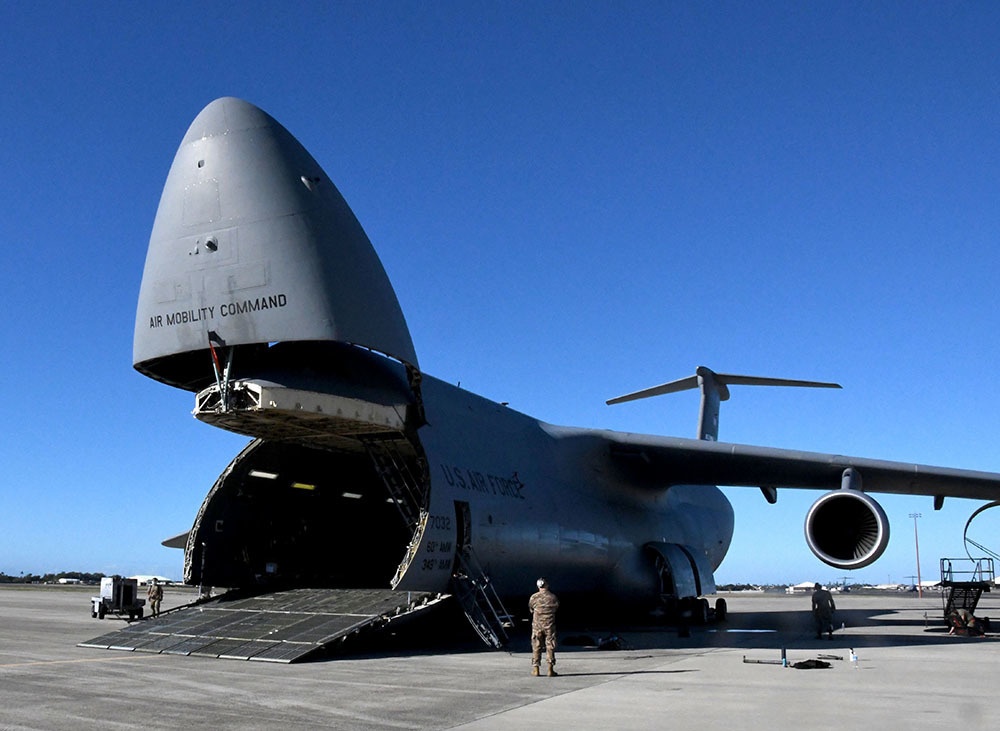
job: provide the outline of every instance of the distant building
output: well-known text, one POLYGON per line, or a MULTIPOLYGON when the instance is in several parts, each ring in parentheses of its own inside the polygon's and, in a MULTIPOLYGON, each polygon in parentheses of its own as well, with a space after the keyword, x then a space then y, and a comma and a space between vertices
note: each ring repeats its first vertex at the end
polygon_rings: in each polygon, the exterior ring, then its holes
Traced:
POLYGON ((178 583, 167 577, 156 575, 136 575, 128 577, 128 578, 136 580, 139 585, 147 585, 155 579, 159 584, 166 585, 170 585, 176 583, 178 583))
POLYGON ((65 577, 57 579, 57 583, 63 585, 72 584, 74 585, 82 583, 82 580, 77 578, 69 578, 65 577))
POLYGON ((789 586, 784 590, 788 594, 799 594, 810 593, 812 592, 816 582, 812 581, 808 581, 789 586))

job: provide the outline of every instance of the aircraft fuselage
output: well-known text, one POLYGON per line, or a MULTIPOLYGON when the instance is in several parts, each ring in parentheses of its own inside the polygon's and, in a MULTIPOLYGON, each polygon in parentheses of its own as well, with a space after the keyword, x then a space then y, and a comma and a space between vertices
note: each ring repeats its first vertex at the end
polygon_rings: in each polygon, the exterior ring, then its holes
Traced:
MULTIPOLYGON (((188 541, 186 581, 227 586, 307 585, 377 587, 391 583, 397 590, 451 592, 462 554, 470 554, 502 597, 521 597, 542 574, 568 594, 581 594, 598 604, 654 609, 663 595, 685 596, 711 592, 711 574, 723 559, 732 537, 733 515, 729 502, 715 486, 644 484, 611 457, 605 432, 553 426, 426 375, 421 386, 424 423, 410 435, 382 430, 371 436, 353 436, 362 426, 330 421, 318 442, 312 432, 289 435, 287 425, 250 408, 240 423, 226 426, 257 437, 280 429, 279 438, 255 440, 226 470, 207 497, 188 541), (684 547, 705 557, 702 592, 680 589, 650 551, 650 543, 684 547), (396 460, 371 460, 374 447, 396 460)), ((203 420, 219 424, 220 414, 211 408, 196 412, 203 420)), ((351 356, 391 365, 375 354, 353 352, 351 356)))
MULTIPOLYGON (((534 575, 548 575, 555 586, 582 587, 624 601, 644 601, 662 592, 643 547, 651 541, 689 546, 705 553, 714 569, 721 563, 732 537, 733 519, 731 506, 719 489, 711 486, 639 486, 610 459, 606 442, 591 430, 552 426, 443 383, 427 379, 424 386, 428 425, 419 431, 431 471, 430 511, 443 527, 456 515, 456 505, 467 501, 471 515, 471 537, 477 553, 497 585, 512 592, 532 586, 534 575)), ((415 581, 432 580, 433 571, 421 564, 415 581)), ((454 530, 443 529, 443 540, 454 540, 454 530)))
POLYGON ((717 488, 647 480, 629 470, 628 459, 613 459, 610 433, 551 426, 423 374, 395 293, 370 242, 343 197, 304 147, 274 119, 247 102, 227 97, 211 103, 195 119, 181 143, 165 183, 149 244, 135 323, 134 365, 147 376, 196 393, 195 416, 208 423, 256 438, 218 478, 199 511, 185 547, 186 582, 231 587, 304 586, 379 587, 464 595, 470 620, 480 599, 528 594, 542 573, 561 591, 616 604, 652 606, 663 596, 694 597, 714 591, 713 571, 723 559, 732 535, 732 508, 717 488))

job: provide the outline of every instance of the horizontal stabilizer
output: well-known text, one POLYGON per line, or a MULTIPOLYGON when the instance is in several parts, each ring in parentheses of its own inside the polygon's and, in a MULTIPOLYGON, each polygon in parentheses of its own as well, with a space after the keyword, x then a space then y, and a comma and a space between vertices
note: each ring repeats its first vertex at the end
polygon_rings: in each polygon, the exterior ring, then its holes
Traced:
MULTIPOLYGON (((701 384, 699 379, 704 377, 706 373, 711 375, 719 386, 734 385, 781 386, 794 387, 842 388, 836 383, 814 381, 715 373, 700 365, 694 375, 610 399, 605 403, 609 405, 698 388, 701 384)), ((723 395, 720 400, 728 400, 728 389, 722 388, 723 395)))
POLYGON ((190 531, 185 531, 183 533, 173 536, 162 541, 161 544, 166 547, 171 548, 185 549, 190 531))
POLYGON ((824 382, 716 373, 704 366, 698 366, 694 375, 611 399, 605 402, 609 405, 692 389, 700 388, 702 395, 698 428, 698 439, 717 441, 718 435, 719 403, 730 398, 728 385, 788 386, 792 387, 841 388, 840 384, 824 382))

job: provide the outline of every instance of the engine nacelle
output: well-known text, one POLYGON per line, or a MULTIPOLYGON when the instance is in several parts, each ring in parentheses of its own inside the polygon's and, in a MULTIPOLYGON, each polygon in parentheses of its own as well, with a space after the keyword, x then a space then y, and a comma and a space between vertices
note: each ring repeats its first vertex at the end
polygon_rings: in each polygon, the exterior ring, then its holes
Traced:
POLYGON ((810 507, 805 522, 805 536, 809 547, 816 557, 830 566, 843 569, 858 569, 869 565, 881 556, 888 544, 889 536, 889 522, 883 509, 875 500, 859 490, 841 489, 824 494, 810 507))

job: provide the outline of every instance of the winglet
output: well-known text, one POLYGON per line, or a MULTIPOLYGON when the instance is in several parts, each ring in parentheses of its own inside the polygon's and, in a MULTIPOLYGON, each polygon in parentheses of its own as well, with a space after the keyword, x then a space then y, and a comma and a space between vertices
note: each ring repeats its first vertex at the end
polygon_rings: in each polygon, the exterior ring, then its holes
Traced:
POLYGON ((718 374, 703 366, 697 366, 695 375, 610 399, 606 403, 610 405, 696 388, 700 388, 702 394, 698 428, 698 439, 716 441, 718 436, 720 402, 730 399, 728 385, 745 385, 832 388, 842 388, 839 384, 834 383, 728 374, 718 374))

